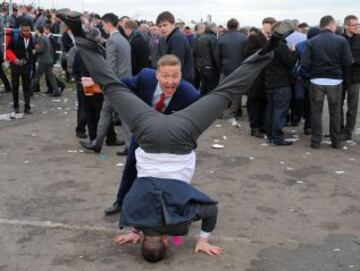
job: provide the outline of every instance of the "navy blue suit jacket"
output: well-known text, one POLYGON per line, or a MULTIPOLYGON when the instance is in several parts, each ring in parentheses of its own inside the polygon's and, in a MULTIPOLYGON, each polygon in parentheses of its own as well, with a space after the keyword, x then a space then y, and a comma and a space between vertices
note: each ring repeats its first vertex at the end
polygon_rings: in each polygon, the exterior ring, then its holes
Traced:
MULTIPOLYGON (((152 106, 152 100, 158 84, 158 80, 156 78, 156 70, 146 68, 133 77, 123 79, 122 82, 133 92, 137 94, 137 96, 150 106, 152 106)), ((177 89, 165 110, 163 114, 170 114, 176 111, 182 110, 199 99, 200 97, 199 91, 191 84, 182 79, 177 89)), ((126 162, 117 197, 118 204, 121 205, 124 198, 137 176, 135 153, 135 151, 138 146, 133 136, 129 149, 126 162)))

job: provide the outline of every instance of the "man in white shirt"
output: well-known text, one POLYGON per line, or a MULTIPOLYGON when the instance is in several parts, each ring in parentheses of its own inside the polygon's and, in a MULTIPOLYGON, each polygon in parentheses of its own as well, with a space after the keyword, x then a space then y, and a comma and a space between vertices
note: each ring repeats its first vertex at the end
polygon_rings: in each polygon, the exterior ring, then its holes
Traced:
MULTIPOLYGON (((201 252, 211 255, 218 255, 222 253, 222 249, 209 244, 208 239, 210 233, 214 228, 214 219, 216 212, 214 208, 205 211, 200 208, 204 205, 214 206, 216 202, 190 185, 186 181, 192 174, 194 170, 194 150, 197 145, 197 139, 222 113, 236 95, 245 94, 264 67, 269 64, 273 56, 271 51, 279 45, 283 37, 291 31, 284 23, 277 27, 269 42, 262 50, 246 59, 239 68, 223 80, 216 89, 196 102, 184 109, 169 115, 163 115, 145 103, 135 95, 122 83, 118 79, 101 55, 97 53, 97 45, 93 42, 86 39, 81 27, 80 15, 67 9, 58 11, 57 15, 69 26, 76 37, 76 42, 80 53, 94 81, 103 87, 104 94, 129 126, 139 145, 136 155, 138 163, 137 168, 142 177, 137 178, 125 199, 121 215, 121 225, 128 226, 134 226, 144 232, 145 237, 141 248, 147 252, 145 259, 155 262, 160 260, 164 257, 166 249, 166 235, 184 235, 187 231, 178 232, 174 229, 181 224, 181 230, 188 228, 192 221, 202 219, 202 229, 203 233, 196 243, 195 252, 201 252), (159 177, 154 177, 153 166, 155 161, 164 173, 159 177), (148 234, 153 230, 157 232, 154 237, 148 234), (171 164, 167 165, 169 159, 174 159, 171 164), (185 172, 191 173, 181 176, 185 172)), ((140 238, 129 234, 116 239, 120 244, 124 241, 136 243, 140 238)))

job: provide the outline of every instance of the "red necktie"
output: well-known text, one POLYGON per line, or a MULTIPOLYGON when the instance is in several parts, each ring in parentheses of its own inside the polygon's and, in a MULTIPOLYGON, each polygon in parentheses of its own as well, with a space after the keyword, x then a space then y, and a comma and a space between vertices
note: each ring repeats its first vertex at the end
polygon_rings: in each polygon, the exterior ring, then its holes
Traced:
POLYGON ((164 110, 165 102, 165 96, 163 92, 160 96, 160 98, 156 104, 155 108, 157 110, 155 111, 162 112, 163 108, 164 110))

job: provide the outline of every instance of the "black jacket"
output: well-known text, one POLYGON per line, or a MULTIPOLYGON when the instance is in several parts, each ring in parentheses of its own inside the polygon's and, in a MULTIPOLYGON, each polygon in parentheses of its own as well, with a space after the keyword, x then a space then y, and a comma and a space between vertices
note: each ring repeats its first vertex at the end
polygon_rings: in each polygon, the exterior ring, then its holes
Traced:
POLYGON ((20 33, 16 38, 13 36, 8 46, 7 50, 11 51, 16 57, 18 59, 22 60, 26 63, 22 66, 16 65, 12 62, 11 62, 10 66, 13 72, 20 73, 31 73, 34 61, 34 58, 33 51, 35 48, 35 40, 33 36, 30 37, 29 42, 27 49, 26 50, 25 45, 24 38, 23 38, 20 33))
MULTIPOLYGON (((245 57, 247 57, 254 53, 263 47, 267 41, 267 39, 263 33, 259 32, 258 34, 249 36, 248 41, 245 47, 245 51, 244 53, 245 57)), ((261 72, 257 78, 254 82, 253 86, 249 89, 248 94, 248 98, 251 99, 266 99, 265 87, 264 80, 264 72, 261 72)))
POLYGON ((349 84, 360 83, 360 36, 359 34, 355 35, 352 37, 348 37, 348 36, 344 34, 345 39, 347 40, 350 46, 351 51, 353 59, 353 64, 346 72, 345 80, 346 82, 344 83, 349 84))
POLYGON ((139 32, 135 32, 129 37, 129 41, 131 46, 131 54, 132 70, 132 74, 135 75, 139 73, 143 68, 147 68, 150 67, 149 58, 149 48, 147 43, 140 33, 139 32))
POLYGON ((182 75, 184 79, 189 81, 193 81, 194 77, 193 61, 190 46, 188 40, 184 34, 178 29, 177 28, 167 37, 166 41, 167 45, 167 54, 173 54, 177 56, 180 60, 182 65, 182 75))
POLYGON ((305 48, 302 60, 302 64, 304 68, 310 71, 311 78, 319 78, 342 79, 344 69, 348 69, 352 64, 352 58, 349 44, 343 37, 335 34, 328 30, 324 30, 315 37, 309 40, 305 44, 305 48))
POLYGON ((219 70, 219 59, 217 47, 217 37, 215 33, 211 31, 212 32, 206 32, 198 39, 197 44, 197 49, 196 47, 197 53, 197 59, 200 70, 204 68, 205 67, 210 67, 215 68, 218 72, 219 70))
POLYGON ((274 57, 272 61, 268 65, 265 69, 265 84, 266 92, 272 92, 279 88, 287 87, 291 87, 292 70, 297 60, 296 52, 292 52, 288 47, 284 41, 274 52, 274 57))
POLYGON ((220 69, 222 73, 226 76, 233 72, 237 68, 239 67, 241 63, 244 59, 244 53, 247 40, 247 37, 243 34, 237 31, 229 31, 219 38, 218 44, 220 63, 220 69))

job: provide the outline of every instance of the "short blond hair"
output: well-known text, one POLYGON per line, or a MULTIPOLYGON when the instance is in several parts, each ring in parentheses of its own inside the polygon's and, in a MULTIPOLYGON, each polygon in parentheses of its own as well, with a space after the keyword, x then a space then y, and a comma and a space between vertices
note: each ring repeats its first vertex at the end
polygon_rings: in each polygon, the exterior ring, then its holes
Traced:
POLYGON ((179 58, 177 56, 169 54, 170 55, 165 55, 160 58, 157 63, 157 68, 159 69, 160 67, 167 66, 179 66, 181 70, 181 62, 179 58))

